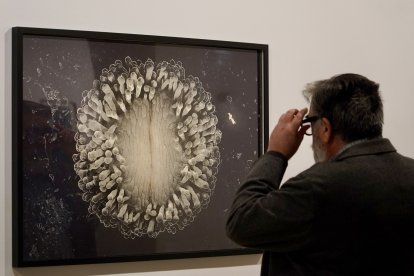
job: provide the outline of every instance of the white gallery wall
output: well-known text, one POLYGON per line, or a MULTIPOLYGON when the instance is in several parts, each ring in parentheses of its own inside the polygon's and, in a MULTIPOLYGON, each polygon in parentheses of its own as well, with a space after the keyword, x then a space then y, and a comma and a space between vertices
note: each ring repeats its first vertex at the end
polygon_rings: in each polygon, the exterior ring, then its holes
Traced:
MULTIPOLYGON (((385 121, 384 136, 391 139, 398 151, 414 158, 414 11, 414 1, 410 0, 311 0, 258 0, 254 1, 226 0, 129 1, 121 0, 116 1, 78 0, 67 1, 51 0, 32 1, 18 0, 0 0, 0 169, 0 275, 151 275, 155 276, 192 275, 260 275, 260 255, 237 256, 111 264, 15 269, 11 266, 11 104, 11 27, 18 26, 114 32, 260 43, 269 45, 269 104, 270 130, 275 124, 279 116, 289 108, 307 106, 301 91, 307 82, 346 72, 360 73, 380 83, 385 107, 385 121)), ((296 156, 291 159, 285 178, 292 176, 311 165, 313 161, 310 146, 310 139, 306 138, 296 156)))

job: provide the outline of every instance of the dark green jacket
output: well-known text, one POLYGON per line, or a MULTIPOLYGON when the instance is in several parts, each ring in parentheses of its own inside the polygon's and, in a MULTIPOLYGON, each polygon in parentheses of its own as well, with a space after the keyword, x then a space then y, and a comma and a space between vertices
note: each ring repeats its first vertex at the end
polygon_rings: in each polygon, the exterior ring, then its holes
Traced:
POLYGON ((414 275, 414 160, 400 155, 386 138, 362 142, 347 149, 333 160, 316 164, 280 186, 287 164, 286 157, 276 152, 267 152, 254 165, 248 175, 246 180, 237 193, 227 223, 227 235, 237 243, 245 246, 264 250, 261 275, 414 275))

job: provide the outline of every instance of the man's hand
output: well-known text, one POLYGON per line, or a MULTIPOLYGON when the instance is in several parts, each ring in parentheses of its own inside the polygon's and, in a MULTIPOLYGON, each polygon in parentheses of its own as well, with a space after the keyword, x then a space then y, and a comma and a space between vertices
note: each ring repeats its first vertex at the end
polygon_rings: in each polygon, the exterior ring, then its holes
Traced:
POLYGON ((267 151, 275 151, 279 152, 289 159, 295 154, 303 139, 303 137, 306 131, 310 126, 301 127, 301 123, 304 117, 307 112, 307 108, 301 110, 293 109, 289 110, 280 117, 278 123, 273 130, 270 137, 267 151))

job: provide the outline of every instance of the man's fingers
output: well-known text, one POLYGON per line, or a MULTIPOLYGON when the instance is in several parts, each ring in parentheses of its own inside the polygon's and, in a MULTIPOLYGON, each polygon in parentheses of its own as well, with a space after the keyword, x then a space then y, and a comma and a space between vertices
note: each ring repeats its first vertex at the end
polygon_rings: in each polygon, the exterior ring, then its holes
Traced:
POLYGON ((290 122, 299 111, 298 109, 291 109, 287 111, 280 117, 280 120, 288 122, 290 122))
POLYGON ((308 108, 304 108, 299 111, 299 112, 301 116, 302 120, 303 118, 308 112, 308 108))
POLYGON ((274 128, 270 137, 268 147, 268 151, 276 151, 281 153, 287 157, 289 160, 297 150, 303 139, 305 133, 309 126, 300 127, 302 120, 308 109, 305 108, 300 110, 298 109, 291 109, 287 111, 280 116, 278 124, 274 128))
POLYGON ((305 115, 306 113, 307 115, 308 109, 306 108, 301 109, 300 111, 298 110, 293 119, 294 119, 296 125, 299 126, 301 123, 305 115))
POLYGON ((292 116, 298 113, 300 111, 297 109, 291 109, 286 112, 287 115, 292 116))

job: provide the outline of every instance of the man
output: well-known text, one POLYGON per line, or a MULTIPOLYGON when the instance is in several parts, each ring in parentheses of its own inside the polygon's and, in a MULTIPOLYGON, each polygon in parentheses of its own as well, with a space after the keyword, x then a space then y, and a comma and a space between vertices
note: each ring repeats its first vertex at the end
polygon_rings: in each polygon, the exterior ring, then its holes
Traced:
POLYGON ((227 234, 235 242, 245 246, 264 250, 261 275, 414 275, 414 160, 400 155, 387 139, 382 138, 383 108, 378 89, 379 85, 362 76, 354 74, 343 74, 308 85, 304 92, 310 102, 309 116, 304 117, 308 109, 291 109, 281 116, 271 135, 266 153, 257 160, 236 195, 227 223, 227 234), (280 186, 289 159, 294 155, 306 133, 312 133, 312 146, 316 164, 280 186))

